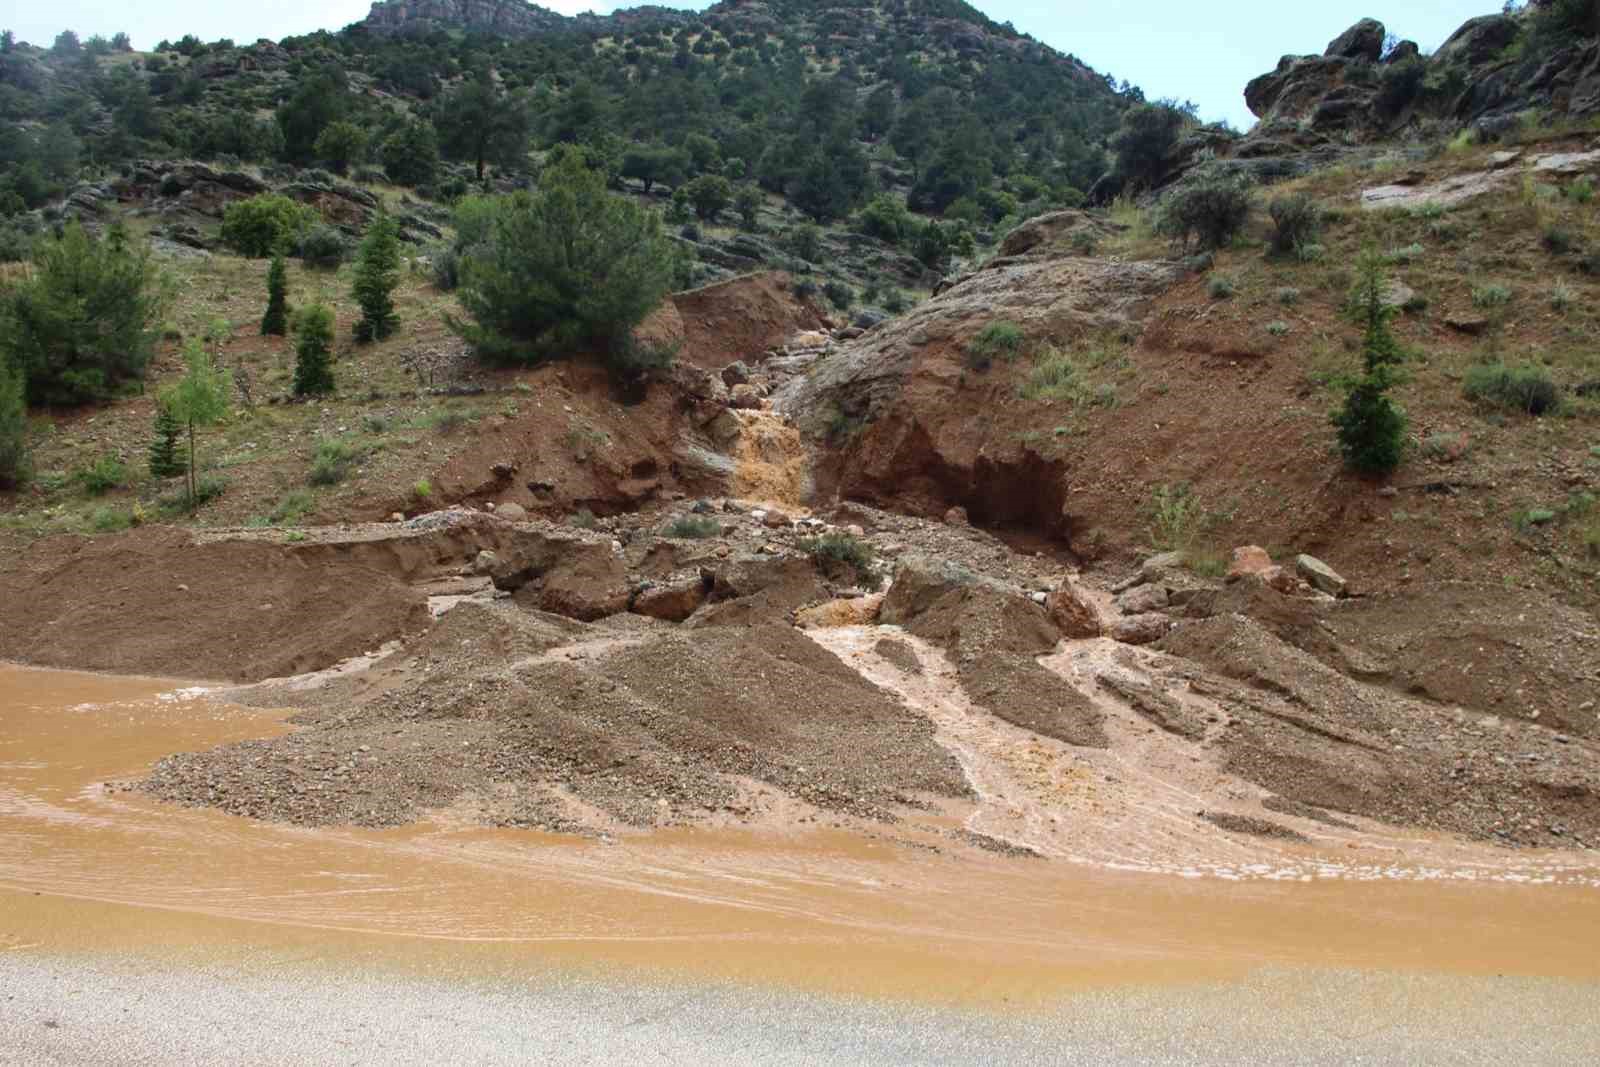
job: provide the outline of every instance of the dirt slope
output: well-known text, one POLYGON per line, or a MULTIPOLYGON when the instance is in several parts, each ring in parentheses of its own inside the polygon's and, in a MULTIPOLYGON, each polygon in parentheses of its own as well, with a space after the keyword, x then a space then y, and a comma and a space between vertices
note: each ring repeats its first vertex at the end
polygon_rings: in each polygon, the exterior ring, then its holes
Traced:
POLYGON ((62 668, 107 670, 202 679, 253 679, 317 669, 373 649, 397 635, 427 626, 425 598, 395 573, 365 564, 321 558, 286 545, 263 542, 201 542, 186 532, 154 528, 113 539, 62 538, 36 542, 16 554, 0 572, 0 602, 6 606, 0 628, 0 657, 62 668))

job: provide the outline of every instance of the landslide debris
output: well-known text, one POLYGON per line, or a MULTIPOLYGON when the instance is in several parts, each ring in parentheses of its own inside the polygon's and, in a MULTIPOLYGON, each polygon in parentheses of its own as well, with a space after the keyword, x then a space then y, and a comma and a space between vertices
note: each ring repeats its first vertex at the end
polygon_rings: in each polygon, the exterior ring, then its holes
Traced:
POLYGON ((766 784, 824 810, 882 820, 925 795, 964 796, 966 784, 954 760, 934 743, 932 726, 787 625, 687 631, 633 617, 587 626, 500 602, 462 605, 445 616, 425 642, 374 668, 367 697, 350 688, 326 694, 261 689, 248 697, 255 703, 295 702, 307 708, 292 720, 304 729, 285 737, 167 758, 141 786, 164 800, 219 807, 233 813, 305 824, 398 825, 471 797, 490 823, 560 830, 659 825, 749 812, 748 782, 766 784))

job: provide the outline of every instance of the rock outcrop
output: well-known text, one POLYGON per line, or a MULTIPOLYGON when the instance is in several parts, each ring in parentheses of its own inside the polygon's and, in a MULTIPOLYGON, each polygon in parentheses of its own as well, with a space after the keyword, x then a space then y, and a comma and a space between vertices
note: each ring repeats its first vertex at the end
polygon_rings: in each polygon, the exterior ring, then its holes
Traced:
POLYGON ((1016 323, 1031 345, 1068 344, 1083 338, 1136 331, 1153 300, 1185 276, 1181 263, 1162 261, 1127 263, 1086 257, 1075 253, 1070 235, 1106 225, 1078 212, 1060 212, 1032 220, 1009 237, 1007 247, 1018 254, 1003 255, 899 319, 827 351, 809 375, 779 388, 773 405, 827 445, 818 476, 819 489, 936 518, 959 506, 979 526, 1018 525, 1052 535, 1070 535, 1065 465, 1033 447, 997 411, 1016 404, 1018 376, 1027 370, 1026 362, 998 363, 982 373, 967 367, 966 346, 975 335, 996 319, 1016 323), (844 441, 839 426, 861 427, 844 441))
POLYGON ((1600 111, 1600 40, 1574 38, 1553 43, 1552 34, 1538 32, 1535 20, 1545 17, 1543 4, 1533 4, 1521 12, 1486 15, 1468 20, 1433 54, 1424 58, 1414 41, 1393 42, 1382 23, 1365 18, 1330 43, 1321 55, 1285 56, 1274 70, 1251 81, 1244 92, 1247 105, 1262 121, 1231 153, 1243 157, 1286 155, 1321 145, 1378 142, 1413 124, 1433 122, 1474 128, 1482 138, 1495 139, 1528 111, 1580 117, 1600 111))

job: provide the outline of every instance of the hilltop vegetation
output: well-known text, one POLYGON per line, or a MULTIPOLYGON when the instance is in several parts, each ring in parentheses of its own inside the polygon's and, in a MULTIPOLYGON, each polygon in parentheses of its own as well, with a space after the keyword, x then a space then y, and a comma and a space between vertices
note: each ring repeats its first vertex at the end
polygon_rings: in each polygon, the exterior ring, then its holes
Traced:
POLYGON ((676 188, 708 173, 784 196, 820 223, 846 216, 882 189, 904 195, 915 209, 985 225, 1017 212, 1025 203, 1069 199, 1104 170, 1103 144, 1135 90, 1115 87, 1080 63, 996 25, 965 4, 886 0, 847 7, 798 2, 714 8, 703 16, 641 16, 584 30, 577 21, 534 36, 512 37, 471 28, 410 26, 411 33, 381 33, 366 24, 270 43, 162 41, 151 52, 134 52, 128 38, 80 40, 65 32, 47 50, 8 40, 0 62, 0 116, 9 125, 0 144, 10 194, 32 209, 62 195, 81 162, 102 168, 140 157, 176 157, 324 167, 340 174, 381 167, 389 179, 445 197, 462 193, 462 174, 437 170, 439 157, 513 179, 533 174, 538 152, 562 143, 582 144, 603 162, 608 175, 676 188))

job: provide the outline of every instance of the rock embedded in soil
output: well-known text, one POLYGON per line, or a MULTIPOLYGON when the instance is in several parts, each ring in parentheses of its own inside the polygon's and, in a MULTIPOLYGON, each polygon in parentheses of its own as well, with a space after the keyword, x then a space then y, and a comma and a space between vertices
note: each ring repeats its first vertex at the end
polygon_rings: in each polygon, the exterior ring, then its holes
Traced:
POLYGON ((1322 561, 1314 557, 1302 554, 1296 558, 1296 572, 1312 586, 1318 590, 1332 596, 1343 596, 1347 589, 1347 584, 1344 578, 1322 561))

